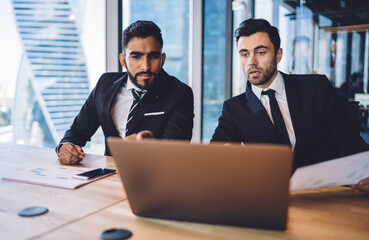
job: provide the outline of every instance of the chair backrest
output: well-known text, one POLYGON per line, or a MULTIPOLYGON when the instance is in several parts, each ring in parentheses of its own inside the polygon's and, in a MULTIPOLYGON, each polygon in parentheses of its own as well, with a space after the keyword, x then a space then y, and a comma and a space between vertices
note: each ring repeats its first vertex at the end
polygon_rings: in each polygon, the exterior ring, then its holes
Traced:
POLYGON ((360 125, 361 127, 360 120, 359 101, 347 101, 346 104, 346 109, 347 111, 349 128, 353 131, 358 134, 360 134, 360 125))

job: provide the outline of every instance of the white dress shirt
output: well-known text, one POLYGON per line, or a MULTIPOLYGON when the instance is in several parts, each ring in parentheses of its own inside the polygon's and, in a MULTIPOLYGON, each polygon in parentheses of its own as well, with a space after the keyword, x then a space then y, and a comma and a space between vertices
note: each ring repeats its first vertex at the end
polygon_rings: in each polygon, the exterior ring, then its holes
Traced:
POLYGON ((261 102, 265 108, 272 122, 273 122, 269 101, 269 97, 266 95, 261 95, 262 91, 266 91, 270 89, 275 90, 275 96, 283 118, 285 123, 289 138, 292 148, 294 148, 296 143, 296 139, 291 118, 288 106, 288 103, 286 93, 284 80, 279 71, 276 77, 269 87, 265 89, 252 85, 252 91, 258 98, 261 102))
POLYGON ((145 92, 141 95, 141 99, 142 99, 146 92, 146 90, 140 89, 135 86, 128 78, 126 84, 122 87, 116 96, 110 113, 114 123, 121 137, 123 138, 127 137, 125 135, 127 120, 127 119, 131 105, 132 105, 134 98, 132 94, 131 89, 135 89, 145 92))

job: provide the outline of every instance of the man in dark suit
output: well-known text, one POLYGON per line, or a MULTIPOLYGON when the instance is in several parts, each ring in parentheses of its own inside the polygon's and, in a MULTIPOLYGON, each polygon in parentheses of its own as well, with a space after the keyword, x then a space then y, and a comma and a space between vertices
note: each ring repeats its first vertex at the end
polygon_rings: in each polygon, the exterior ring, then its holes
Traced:
MULTIPOLYGON (((162 52, 163 42, 160 28, 151 21, 137 21, 129 26, 124 30, 122 44, 124 52, 119 55, 121 64, 128 70, 124 73, 105 73, 101 77, 80 111, 69 130, 68 129, 56 149, 61 163, 68 164, 77 164, 83 159, 84 153, 82 148, 101 125, 105 137, 118 136, 124 138, 139 139, 143 137, 190 140, 192 136, 193 120, 193 94, 191 88, 174 77, 167 74, 162 68, 166 58, 166 54, 162 52)), ((107 147, 104 154, 110 155, 107 147)))
MULTIPOLYGON (((235 32, 237 44, 243 70, 248 79, 246 92, 240 95, 225 101, 218 125, 211 141, 255 143, 289 144, 294 150, 294 169, 303 166, 360 152, 369 150, 369 146, 362 139, 359 132, 355 131, 350 127, 344 104, 340 99, 327 78, 323 75, 288 75, 277 71, 277 65, 281 60, 283 52, 280 46, 280 40, 278 29, 270 25, 265 19, 248 19, 240 24, 239 28, 235 32)), ((369 192, 369 178, 360 181, 356 188, 363 190, 365 186, 369 192)))

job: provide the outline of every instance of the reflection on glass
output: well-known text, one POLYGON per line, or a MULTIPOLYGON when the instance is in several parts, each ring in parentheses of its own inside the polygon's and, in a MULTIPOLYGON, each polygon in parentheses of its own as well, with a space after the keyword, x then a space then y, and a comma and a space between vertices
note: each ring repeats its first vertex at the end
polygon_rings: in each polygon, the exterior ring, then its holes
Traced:
MULTIPOLYGON (((14 77, 0 79, 0 86, 9 86, 3 90, 6 94, 6 104, 2 105, 2 101, 0 97, 0 141, 14 141, 18 143, 52 147, 56 145, 69 127, 90 92, 89 73, 85 59, 85 54, 92 48, 82 43, 83 36, 90 39, 87 44, 94 44, 99 41, 101 34, 105 30, 94 24, 93 41, 90 35, 84 33, 91 28, 87 23, 88 16, 83 14, 88 4, 84 1, 34 1, 30 0, 18 1, 1 1, 0 10, 2 16, 6 17, 6 27, 11 37, 15 36, 19 42, 6 45, 8 52, 22 55, 18 62, 12 61, 10 68, 2 72, 7 76, 14 77), (3 115, 3 106, 6 106, 5 113, 3 115), (15 87, 11 87, 9 83, 14 83, 15 87), (2 11, 7 11, 5 15, 2 11)), ((103 52, 98 51, 104 47, 93 45, 94 59, 89 60, 89 64, 96 63, 102 67, 103 52)), ((103 8, 93 13, 94 19, 99 19, 103 14, 103 8)), ((1 62, 7 61, 7 54, 1 56, 1 62)), ((101 70, 101 67, 91 67, 95 69, 101 70)), ((90 13, 92 8, 88 8, 90 13)))
POLYGON ((281 43, 281 47, 283 50, 283 55, 282 59, 278 65, 278 69, 283 72, 287 73, 291 72, 292 67, 293 51, 293 40, 295 37, 295 33, 293 29, 295 29, 293 27, 295 23, 295 21, 289 17, 283 17, 286 16, 291 16, 292 13, 288 7, 287 9, 284 5, 280 5, 279 8, 279 33, 282 40, 281 43))
POLYGON ((365 34, 365 47, 364 54, 365 52, 364 59, 364 72, 363 76, 364 86, 364 92, 367 93, 369 92, 369 83, 368 85, 369 79, 369 32, 368 30, 365 34))
POLYGON ((338 88, 340 88, 345 81, 346 80, 347 60, 347 44, 348 36, 347 32, 340 32, 338 33, 337 34, 336 47, 336 51, 335 72, 335 79, 334 86, 338 88))
POLYGON ((218 117, 220 116, 223 102, 225 98, 225 70, 226 38, 225 34, 226 30, 226 1, 222 1, 204 0, 204 31, 203 80, 203 99, 202 140, 208 142, 213 134, 218 122, 218 117))
POLYGON ((364 68, 363 67, 360 62, 360 55, 363 53, 360 48, 361 48, 361 36, 359 33, 355 32, 353 32, 352 35, 352 39, 351 58, 351 69, 350 73, 352 74, 355 73, 360 72, 360 68, 364 68))
POLYGON ((273 23, 273 0, 256 0, 255 3, 255 18, 262 18, 266 20, 271 23, 273 23))
POLYGON ((314 49, 313 46, 313 15, 312 11, 303 5, 296 8, 297 33, 294 39, 293 44, 293 56, 292 73, 303 74, 307 74, 313 71, 312 67, 313 65, 312 58, 314 49))
POLYGON ((189 35, 189 0, 158 0, 154 1, 150 0, 130 1, 125 1, 122 8, 126 7, 130 9, 123 9, 123 15, 128 14, 129 18, 123 16, 123 19, 129 21, 127 24, 126 22, 122 25, 128 25, 132 22, 139 20, 150 20, 156 23, 161 29, 164 43, 163 50, 167 56, 164 68, 169 74, 174 76, 183 82, 188 83, 188 57, 189 35))
MULTIPOLYGON (((233 36, 233 54, 232 59, 233 63, 232 70, 232 96, 239 95, 245 91, 247 79, 242 69, 236 42, 233 36)), ((232 5, 233 15, 233 33, 238 27, 241 22, 252 17, 252 12, 253 6, 251 0, 235 0, 232 5)))
POLYGON ((24 53, 20 66, 16 87, 12 120, 14 141, 28 144, 54 147, 69 127, 89 93, 89 82, 78 24, 75 18, 71 18, 74 12, 72 3, 68 1, 51 3, 30 1, 13 1, 14 15, 24 53))
POLYGON ((322 28, 325 27, 331 27, 332 21, 322 15, 319 15, 319 36, 318 40, 317 47, 319 51, 319 55, 315 56, 314 59, 315 64, 314 69, 321 74, 325 74, 329 78, 333 85, 335 80, 336 50, 336 36, 322 28))

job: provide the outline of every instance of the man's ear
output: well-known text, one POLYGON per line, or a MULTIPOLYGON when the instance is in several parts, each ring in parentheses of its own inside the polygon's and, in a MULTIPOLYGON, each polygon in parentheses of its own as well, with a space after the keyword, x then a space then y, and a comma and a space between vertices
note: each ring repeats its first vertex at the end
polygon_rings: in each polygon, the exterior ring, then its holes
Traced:
POLYGON ((162 58, 161 62, 162 62, 161 66, 163 66, 165 62, 166 58, 166 54, 164 53, 162 53, 162 58))
POLYGON ((125 54, 124 53, 120 53, 119 58, 120 62, 123 67, 127 69, 126 66, 125 54))
POLYGON ((281 47, 277 52, 276 57, 277 63, 279 63, 281 61, 283 53, 283 49, 281 47))

